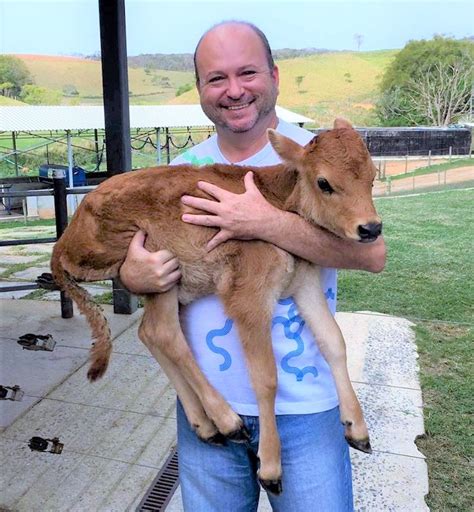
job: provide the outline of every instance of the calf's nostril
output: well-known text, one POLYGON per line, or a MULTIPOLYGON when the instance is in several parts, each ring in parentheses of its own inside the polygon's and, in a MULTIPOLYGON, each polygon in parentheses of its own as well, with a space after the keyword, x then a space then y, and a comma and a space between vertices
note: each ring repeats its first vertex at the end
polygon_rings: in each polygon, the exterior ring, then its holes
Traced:
POLYGON ((361 239, 370 239, 378 237, 382 231, 382 223, 371 223, 367 224, 358 226, 358 233, 361 239))

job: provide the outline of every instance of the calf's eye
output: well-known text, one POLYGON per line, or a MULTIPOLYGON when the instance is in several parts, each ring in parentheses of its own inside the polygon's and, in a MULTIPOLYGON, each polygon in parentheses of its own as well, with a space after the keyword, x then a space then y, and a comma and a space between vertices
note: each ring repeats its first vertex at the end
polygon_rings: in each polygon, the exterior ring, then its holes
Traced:
POLYGON ((335 191, 334 190, 329 183, 325 178, 318 178, 317 181, 319 187, 322 191, 322 192, 327 194, 331 194, 335 191))

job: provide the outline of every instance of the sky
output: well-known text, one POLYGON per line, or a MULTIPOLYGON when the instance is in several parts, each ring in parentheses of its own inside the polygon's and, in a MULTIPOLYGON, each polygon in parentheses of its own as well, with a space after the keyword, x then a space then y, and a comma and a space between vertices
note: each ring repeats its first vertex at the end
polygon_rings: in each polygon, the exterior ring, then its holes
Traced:
MULTIPOLYGON (((474 0, 295 0, 223 0, 201 1, 167 0, 126 0, 127 51, 130 56, 148 53, 192 53, 201 34, 215 23, 227 19, 239 19, 253 22, 265 32, 273 48, 324 48, 332 50, 357 50, 355 34, 362 35, 361 51, 402 48, 409 40, 429 39, 436 33, 458 38, 474 35, 474 0)), ((5 54, 90 55, 100 51, 98 0, 0 0, 0 52, 5 54)))

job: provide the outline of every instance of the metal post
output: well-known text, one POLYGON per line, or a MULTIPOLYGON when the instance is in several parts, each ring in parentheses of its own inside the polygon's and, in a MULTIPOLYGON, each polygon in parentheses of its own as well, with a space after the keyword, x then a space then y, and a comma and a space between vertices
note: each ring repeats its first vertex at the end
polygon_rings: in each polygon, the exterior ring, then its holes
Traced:
POLYGON ((156 129, 156 136, 157 156, 157 164, 161 166, 161 131, 159 127, 157 128, 156 129))
POLYGON ((19 176, 18 159, 17 149, 16 142, 16 132, 14 131, 12 131, 12 139, 14 155, 15 168, 15 172, 16 176, 19 176))
POLYGON ((96 161, 97 169, 99 172, 100 160, 99 153, 98 134, 98 130, 96 129, 94 129, 94 139, 95 145, 96 161))
MULTIPOLYGON (((73 174, 73 166, 74 168, 72 145, 72 141, 71 134, 69 130, 66 131, 67 139, 67 144, 68 166, 68 185, 69 189, 74 187, 73 174)), ((75 210, 75 206, 76 196, 70 194, 67 198, 68 208, 69 214, 72 215, 75 210)))
MULTIPOLYGON (((68 223, 67 210, 67 202, 65 172, 63 169, 53 169, 53 176, 54 199, 55 209, 55 218, 57 239, 59 240, 65 229, 68 223)), ((60 295, 61 299, 61 314, 62 318, 73 318, 73 302, 61 291, 60 295)))
MULTIPOLYGON (((132 170, 129 100, 126 37, 125 0, 99 0, 99 13, 103 91, 105 126, 107 170, 109 176, 132 170)), ((118 280, 113 280, 113 290, 114 312, 121 314, 131 314, 137 309, 138 305, 137 297, 131 295, 118 280)))
POLYGON ((431 150, 429 150, 428 157, 428 167, 432 166, 431 165, 431 150))
POLYGON ((408 171, 408 154, 406 154, 405 161, 405 175, 408 171))
POLYGON ((449 146, 449 163, 451 163, 452 157, 452 146, 449 146))
POLYGON ((165 128, 166 140, 165 146, 166 148, 167 164, 170 164, 170 143, 169 128, 165 128))

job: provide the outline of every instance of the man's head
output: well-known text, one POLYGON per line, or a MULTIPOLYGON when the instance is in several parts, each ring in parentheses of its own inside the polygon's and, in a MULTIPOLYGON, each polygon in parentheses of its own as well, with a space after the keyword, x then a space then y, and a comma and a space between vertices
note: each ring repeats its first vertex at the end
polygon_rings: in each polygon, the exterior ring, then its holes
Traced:
POLYGON ((274 64, 269 45, 265 35, 254 25, 239 21, 227 21, 214 26, 203 35, 198 44, 194 55, 196 82, 203 110, 219 129, 226 129, 236 133, 247 132, 259 123, 263 123, 275 117, 275 106, 278 93, 278 69, 274 64))

